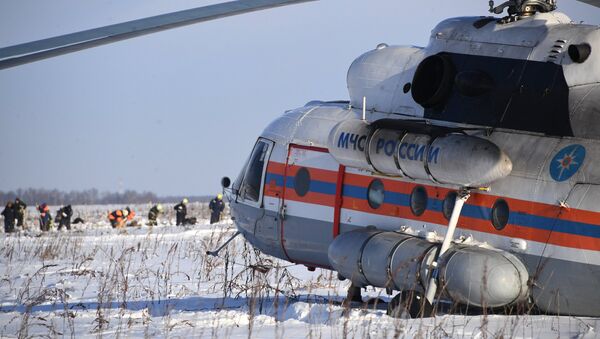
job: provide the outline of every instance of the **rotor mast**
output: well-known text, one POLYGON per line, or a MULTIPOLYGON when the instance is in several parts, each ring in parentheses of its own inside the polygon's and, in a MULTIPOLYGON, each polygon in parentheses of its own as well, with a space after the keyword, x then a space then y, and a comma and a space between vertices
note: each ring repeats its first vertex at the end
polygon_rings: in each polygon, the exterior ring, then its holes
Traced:
POLYGON ((508 0, 497 6, 496 7, 493 0, 489 0, 489 5, 490 7, 489 12, 496 14, 501 14, 506 9, 510 17, 525 17, 530 16, 538 12, 544 13, 556 10, 556 0, 508 0))

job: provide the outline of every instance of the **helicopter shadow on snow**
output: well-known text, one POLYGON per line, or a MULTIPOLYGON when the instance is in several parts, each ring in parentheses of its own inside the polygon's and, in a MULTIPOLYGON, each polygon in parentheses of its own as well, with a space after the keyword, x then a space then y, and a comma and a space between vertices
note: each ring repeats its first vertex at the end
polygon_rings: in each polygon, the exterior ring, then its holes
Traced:
POLYGON ((385 301, 376 307, 368 303, 355 303, 346 307, 334 307, 343 305, 343 297, 332 298, 311 294, 305 294, 293 298, 281 297, 266 297, 262 298, 252 297, 203 297, 197 296, 157 300, 115 301, 107 303, 102 303, 95 301, 90 301, 67 303, 58 302, 36 305, 19 304, 10 306, 6 305, 0 308, 1 313, 16 312, 23 314, 61 312, 76 312, 80 311, 91 312, 113 310, 127 310, 133 312, 147 311, 150 317, 160 317, 167 316, 173 312, 211 312, 229 310, 238 310, 249 313, 255 316, 260 315, 276 316, 279 322, 292 319, 309 323, 324 323, 343 316, 345 309, 361 309, 366 311, 385 310, 385 301), (249 312, 249 305, 253 305, 254 312, 249 312))
MULTIPOLYGON (((149 317, 161 317, 168 316, 173 312, 214 312, 232 310, 237 310, 248 313, 252 316, 264 315, 276 317, 278 321, 296 320, 311 324, 326 324, 345 316, 349 310, 364 312, 372 312, 382 315, 386 312, 389 299, 380 297, 366 298, 361 302, 344 303, 344 298, 340 296, 327 296, 312 294, 300 294, 293 298, 285 297, 265 297, 259 298, 254 296, 242 297, 204 297, 196 296, 158 300, 115 301, 106 303, 100 303, 96 301, 89 301, 69 303, 58 302, 38 305, 29 305, 23 304, 0 307, 1 313, 16 312, 23 314, 59 312, 75 312, 79 311, 90 312, 113 310, 127 310, 133 312, 147 311, 149 317), (250 305, 253 305, 254 312, 249 312, 250 305)), ((480 315, 484 313, 510 315, 506 310, 489 310, 483 311, 477 308, 465 309, 449 303, 440 303, 436 314, 459 314, 467 316, 480 315)), ((538 313, 533 311, 532 315, 538 313)))

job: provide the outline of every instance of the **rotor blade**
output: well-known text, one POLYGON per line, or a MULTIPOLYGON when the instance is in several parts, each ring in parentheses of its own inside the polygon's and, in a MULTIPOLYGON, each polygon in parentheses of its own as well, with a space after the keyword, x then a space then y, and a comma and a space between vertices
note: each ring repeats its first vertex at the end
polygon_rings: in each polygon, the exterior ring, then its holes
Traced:
POLYGON ((315 0, 239 0, 190 9, 121 23, 40 40, 7 47, 0 48, 0 69, 7 68, 93 47, 182 26, 240 14, 315 0))
POLYGON ((581 2, 586 3, 593 6, 598 7, 600 8, 600 0, 577 0, 581 2))

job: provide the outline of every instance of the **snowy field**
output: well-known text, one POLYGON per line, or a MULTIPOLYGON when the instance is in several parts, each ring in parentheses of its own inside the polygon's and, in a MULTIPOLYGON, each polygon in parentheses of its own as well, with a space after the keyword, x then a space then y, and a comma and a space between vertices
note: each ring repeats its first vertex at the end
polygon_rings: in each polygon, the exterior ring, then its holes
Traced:
MULTIPOLYGON (((105 218, 110 206, 75 208, 88 223, 74 226, 74 230, 42 234, 34 228, 11 235, 0 234, 0 337, 126 337, 283 338, 407 338, 417 337, 450 338, 600 338, 600 319, 535 315, 513 316, 488 315, 478 316, 446 315, 423 319, 395 319, 387 316, 383 304, 346 309, 340 305, 349 282, 338 280, 336 275, 326 270, 308 271, 305 267, 274 259, 257 253, 240 236, 216 258, 205 255, 206 251, 215 248, 235 231, 231 221, 208 226, 206 206, 199 204, 191 207, 191 215, 200 217, 198 225, 183 227, 172 226, 172 214, 168 214, 160 227, 131 227, 121 230, 112 229, 105 218)), ((381 289, 368 290, 362 296, 390 300, 381 289)), ((136 206, 139 221, 143 222, 148 206, 136 206)))

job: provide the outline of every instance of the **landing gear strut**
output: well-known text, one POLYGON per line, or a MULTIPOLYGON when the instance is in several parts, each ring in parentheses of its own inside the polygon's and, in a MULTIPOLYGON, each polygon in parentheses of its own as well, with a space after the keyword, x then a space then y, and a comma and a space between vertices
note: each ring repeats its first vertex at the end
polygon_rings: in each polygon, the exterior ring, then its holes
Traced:
POLYGON ((393 298, 388 305, 387 311, 387 315, 396 318, 413 319, 432 316, 434 310, 432 304, 425 298, 423 294, 417 291, 402 291, 393 298))
POLYGON ((453 209, 445 236, 442 244, 434 260, 431 264, 430 268, 432 272, 431 272, 428 285, 425 294, 426 298, 430 304, 433 304, 437 290, 438 262, 443 255, 450 247, 463 206, 470 196, 470 189, 466 188, 462 188, 458 193, 453 209))
POLYGON ((356 302, 361 303, 363 302, 361 292, 361 288, 356 286, 352 284, 348 287, 346 299, 344 301, 345 306, 351 304, 349 303, 356 302))
POLYGON ((242 232, 238 231, 230 237, 227 241, 218 248, 216 250, 210 251, 206 251, 206 254, 212 256, 216 257, 221 250, 225 247, 235 238, 242 232))

